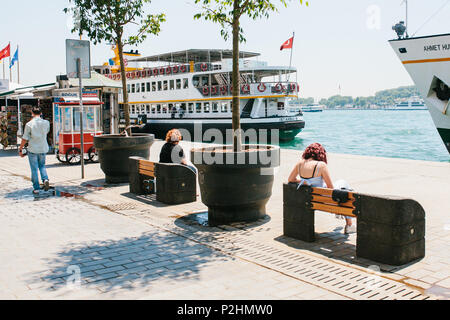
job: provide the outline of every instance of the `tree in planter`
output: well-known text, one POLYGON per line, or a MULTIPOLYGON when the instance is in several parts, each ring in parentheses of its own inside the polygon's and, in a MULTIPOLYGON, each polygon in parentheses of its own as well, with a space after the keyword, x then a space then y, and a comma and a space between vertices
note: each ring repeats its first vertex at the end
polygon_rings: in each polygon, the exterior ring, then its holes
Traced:
MULTIPOLYGON (((264 17, 268 18, 270 12, 278 12, 272 0, 195 0, 196 4, 201 3, 204 12, 196 14, 193 18, 198 19, 203 18, 220 24, 222 37, 227 40, 229 36, 229 28, 231 28, 233 48, 232 94, 232 119, 233 141, 233 147, 234 151, 241 151, 241 147, 240 106, 239 66, 239 44, 245 41, 244 32, 240 25, 240 17, 246 16, 254 20, 264 17)), ((286 7, 289 0, 279 0, 280 3, 286 7)), ((310 4, 306 1, 307 6, 310 4)), ((300 4, 304 3, 300 0, 300 4)))
MULTIPOLYGON (((144 10, 144 4, 151 4, 151 0, 68 0, 74 3, 76 9, 73 13, 74 17, 77 21, 71 32, 77 32, 81 35, 84 31, 95 44, 103 42, 116 44, 118 49, 120 62, 120 70, 122 82, 123 103, 126 127, 130 127, 130 120, 126 79, 125 67, 123 55, 123 49, 125 45, 135 45, 141 43, 146 39, 148 34, 159 35, 161 23, 165 21, 165 14, 146 14, 144 10), (133 35, 125 35, 125 27, 134 24, 138 29, 133 35), (140 20, 138 23, 134 20, 140 20)), ((73 11, 66 7, 63 12, 67 13, 73 11)))

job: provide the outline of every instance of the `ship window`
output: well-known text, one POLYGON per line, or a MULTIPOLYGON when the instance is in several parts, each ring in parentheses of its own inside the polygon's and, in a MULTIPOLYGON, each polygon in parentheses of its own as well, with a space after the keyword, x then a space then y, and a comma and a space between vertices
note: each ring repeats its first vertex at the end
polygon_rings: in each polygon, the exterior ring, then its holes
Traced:
POLYGON ((135 110, 135 106, 133 105, 131 105, 130 108, 130 113, 133 114, 134 114, 135 110))
POLYGON ((131 87, 131 93, 135 93, 135 84, 132 84, 131 87))
POLYGON ((209 83, 208 78, 209 77, 204 76, 206 77, 202 77, 202 86, 208 86, 209 83))
POLYGON ((188 78, 184 78, 183 81, 183 89, 188 89, 188 78))
POLYGON ((162 107, 162 113, 164 114, 168 113, 168 108, 167 104, 163 104, 162 107))
POLYGON ((228 112, 228 103, 226 102, 222 102, 221 105, 221 112, 226 112, 224 113, 228 112))
POLYGON ((139 93, 140 91, 140 85, 138 82, 136 85, 136 93, 139 93))
POLYGON ((193 79, 193 83, 194 87, 199 87, 199 82, 200 84, 199 78, 198 76, 194 76, 193 79))
POLYGON ((161 91, 162 89, 162 82, 160 81, 158 81, 158 91, 161 91))
POLYGON ((182 103, 180 107, 182 111, 183 110, 185 113, 186 109, 186 104, 184 103, 182 103))
POLYGON ((127 92, 130 93, 131 89, 131 85, 129 84, 127 84, 127 92))
POLYGON ((202 111, 202 104, 200 103, 196 103, 196 113, 201 113, 202 111))
POLYGON ((181 79, 176 79, 176 87, 178 90, 181 89, 181 79))
POLYGON ((141 86, 141 92, 145 92, 145 83, 142 83, 141 86))
POLYGON ((156 110, 156 105, 151 105, 151 113, 154 114, 156 113, 157 109, 156 110))
POLYGON ((146 85, 146 91, 149 92, 151 91, 151 87, 150 82, 147 82, 146 85))
POLYGON ((150 105, 146 105, 146 112, 147 114, 150 113, 150 105))
POLYGON ((163 82, 163 89, 164 91, 168 90, 168 81, 166 80, 164 81, 163 82))
POLYGON ((193 113, 194 111, 194 104, 193 103, 189 103, 188 106, 188 111, 189 113, 193 113))
POLYGON ((213 102, 212 105, 212 112, 214 113, 218 113, 219 111, 219 104, 217 102, 213 102))
POLYGON ((278 110, 284 110, 284 102, 278 102, 277 107, 278 110))
POLYGON ((174 80, 170 80, 170 90, 174 90, 175 88, 175 84, 174 80))
POLYGON ((157 91, 157 86, 156 82, 152 82, 152 91, 157 91))
POLYGON ((210 104, 209 102, 205 102, 204 105, 204 111, 205 113, 209 113, 210 111, 210 104))
POLYGON ((158 103, 156 107, 157 113, 161 113, 161 105, 159 104, 158 103))

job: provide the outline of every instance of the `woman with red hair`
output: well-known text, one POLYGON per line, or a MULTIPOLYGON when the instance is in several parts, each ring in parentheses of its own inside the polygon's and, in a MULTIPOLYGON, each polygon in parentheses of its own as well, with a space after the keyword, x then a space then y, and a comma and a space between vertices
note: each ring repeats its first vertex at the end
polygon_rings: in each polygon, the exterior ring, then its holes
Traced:
MULTIPOLYGON (((314 187, 335 189, 328 169, 326 151, 322 145, 318 143, 313 143, 306 148, 302 156, 302 158, 294 167, 288 179, 288 183, 298 183, 300 186, 304 184, 314 187)), ((356 228, 352 224, 351 218, 346 218, 346 225, 344 231, 347 234, 356 232, 356 228)), ((346 183, 340 180, 338 184, 344 184, 346 183)))

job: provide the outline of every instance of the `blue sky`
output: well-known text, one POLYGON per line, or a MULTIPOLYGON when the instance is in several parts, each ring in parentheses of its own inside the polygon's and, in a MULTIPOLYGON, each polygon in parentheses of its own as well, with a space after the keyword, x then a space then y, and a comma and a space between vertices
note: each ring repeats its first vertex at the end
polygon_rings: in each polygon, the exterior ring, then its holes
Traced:
MULTIPOLYGON (((380 90, 413 83, 387 42, 396 36, 391 28, 393 24, 404 18, 405 10, 401 0, 310 0, 310 7, 300 6, 299 0, 293 0, 288 8, 279 6, 279 13, 273 13, 270 18, 254 21, 244 18, 242 23, 247 40, 240 49, 262 53, 260 60, 267 61, 272 65, 289 65, 289 50, 279 51, 281 44, 295 32, 296 36, 293 54, 293 65, 298 68, 298 81, 301 87, 300 96, 320 98, 337 94, 340 84, 344 95, 371 95, 380 90)), ((70 33, 68 25, 70 19, 62 10, 69 2, 65 0, 17 0, 2 2, 0 45, 2 49, 10 40, 13 54, 16 46, 20 45, 21 82, 28 85, 55 81, 55 75, 65 74, 65 38, 77 38, 70 33)), ((192 48, 231 48, 231 43, 220 38, 220 28, 213 23, 201 20, 193 20, 193 15, 200 10, 193 0, 153 0, 147 11, 154 13, 164 12, 168 16, 159 36, 150 36, 138 49, 145 55, 149 55, 192 48)), ((409 30, 411 35, 448 0, 409 0, 409 30)), ((420 29, 416 36, 450 32, 450 2, 436 17, 420 29)), ((112 54, 109 45, 99 45, 92 48, 92 60, 96 65, 105 62, 112 54)))

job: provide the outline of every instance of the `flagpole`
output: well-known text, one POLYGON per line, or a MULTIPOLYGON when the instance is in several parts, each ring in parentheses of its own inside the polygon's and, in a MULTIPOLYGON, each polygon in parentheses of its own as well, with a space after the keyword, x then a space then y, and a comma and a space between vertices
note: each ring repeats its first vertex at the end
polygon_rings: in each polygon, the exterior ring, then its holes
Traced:
MULTIPOLYGON (((11 68, 9 68, 10 70, 10 80, 8 81, 12 82, 12 72, 11 68)), ((9 64, 11 67, 11 52, 9 55, 9 64)), ((9 45, 10 47, 10 42, 9 45)))
POLYGON ((288 73, 287 80, 287 89, 286 91, 288 97, 289 91, 289 84, 290 72, 292 61, 293 51, 294 47, 295 33, 296 32, 293 32, 292 43, 291 51, 290 56, 290 60, 288 73))
POLYGON ((17 83, 21 84, 20 83, 20 70, 19 53, 18 49, 19 51, 19 47, 17 44, 17 83))

